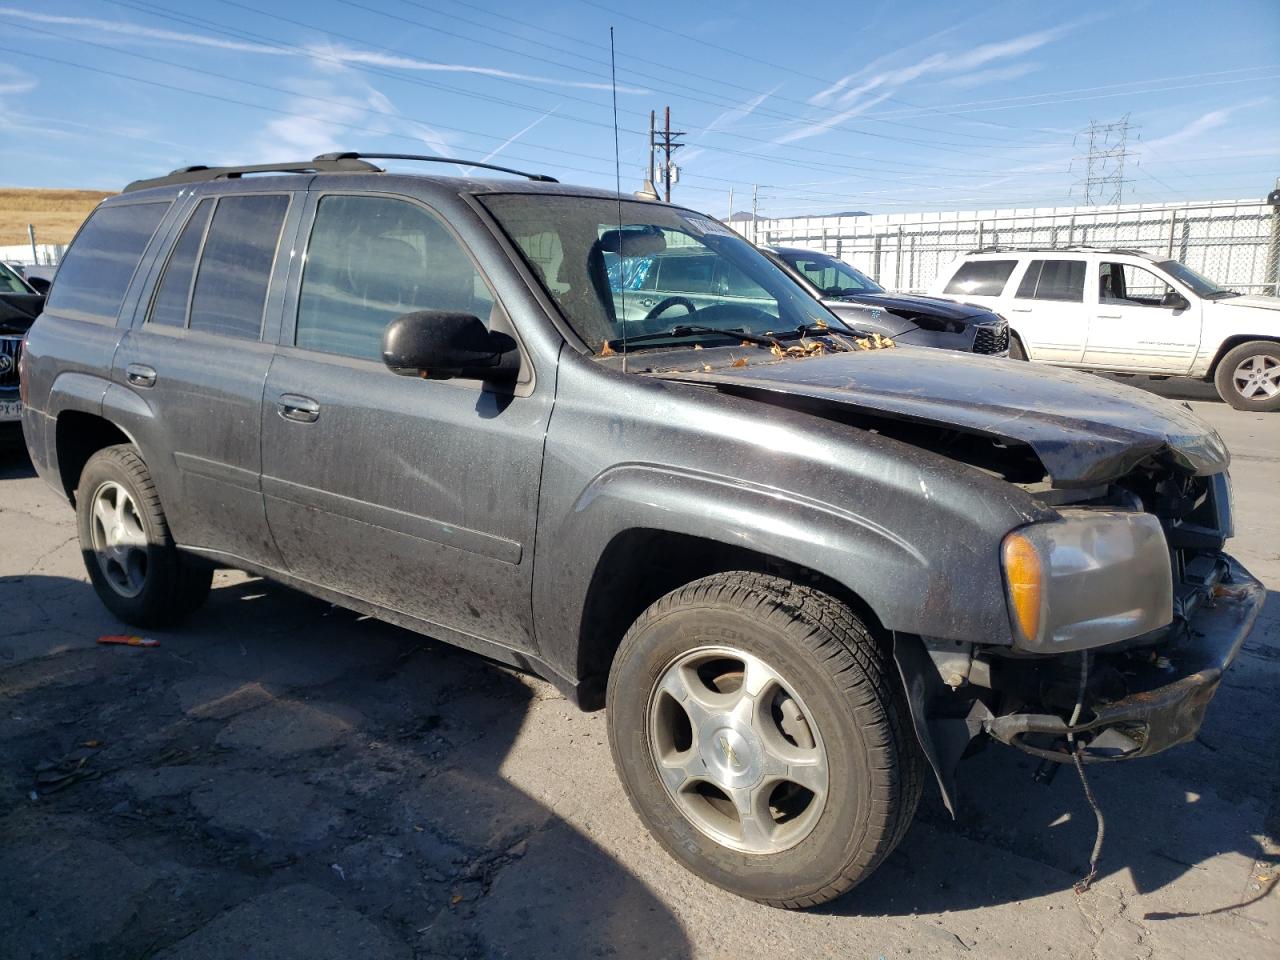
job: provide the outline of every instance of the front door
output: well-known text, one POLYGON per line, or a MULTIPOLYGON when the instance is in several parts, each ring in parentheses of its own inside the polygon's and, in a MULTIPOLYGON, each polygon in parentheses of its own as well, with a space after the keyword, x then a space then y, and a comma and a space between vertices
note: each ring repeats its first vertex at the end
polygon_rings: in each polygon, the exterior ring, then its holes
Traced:
POLYGON ((393 318, 417 310, 450 310, 476 315, 490 325, 506 325, 505 313, 464 247, 432 212, 414 201, 382 196, 324 194, 312 198, 313 216, 297 300, 295 323, 287 321, 267 379, 263 414, 263 487, 270 526, 289 572, 301 579, 463 634, 522 649, 532 647, 531 594, 533 544, 544 435, 551 408, 553 384, 524 379, 515 390, 497 391, 475 380, 434 381, 394 375, 380 360, 382 331, 393 318))
POLYGON ((1091 317, 1085 361, 1090 366, 1123 370, 1140 370, 1171 374, 1187 374, 1199 348, 1201 329, 1201 303, 1177 291, 1167 280, 1144 265, 1118 261, 1102 261, 1098 266, 1097 302, 1091 306, 1091 317))
POLYGON ((1008 321, 1020 339, 1030 359, 1068 365, 1079 365, 1084 351, 1088 327, 1088 315, 1084 302, 1085 278, 1087 261, 1077 258, 1047 258, 1030 260, 1018 281, 1013 298, 1008 303, 1008 321))

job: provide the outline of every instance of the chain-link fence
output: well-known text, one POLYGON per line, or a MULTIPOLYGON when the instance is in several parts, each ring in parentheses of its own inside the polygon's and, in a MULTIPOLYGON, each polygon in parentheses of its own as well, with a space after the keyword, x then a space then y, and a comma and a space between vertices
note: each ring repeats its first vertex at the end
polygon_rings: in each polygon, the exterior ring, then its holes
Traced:
POLYGON ((1063 248, 1077 246, 1137 249, 1158 257, 1178 260, 1224 286, 1245 293, 1280 295, 1280 209, 1257 200, 1236 201, 875 215, 854 217, 810 217, 733 223, 747 238, 764 245, 791 245, 828 252, 857 267, 890 289, 914 292, 927 291, 942 268, 965 252, 993 247, 1063 248))

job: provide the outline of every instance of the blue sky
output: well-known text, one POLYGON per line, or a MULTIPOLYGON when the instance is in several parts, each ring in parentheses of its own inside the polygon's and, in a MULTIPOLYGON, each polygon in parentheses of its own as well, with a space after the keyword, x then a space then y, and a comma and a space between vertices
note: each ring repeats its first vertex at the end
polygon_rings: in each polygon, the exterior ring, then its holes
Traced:
POLYGON ((548 172, 564 181, 611 187, 614 181, 609 76, 609 26, 615 27, 623 189, 638 189, 646 164, 648 110, 671 105, 674 128, 688 132, 674 198, 724 217, 732 187, 735 209, 749 209, 752 186, 758 183, 762 216, 859 209, 883 212, 1067 204, 1080 199, 1077 133, 1090 121, 1132 120, 1126 202, 1262 196, 1280 175, 1280 6, 1275 0, 965 4, 895 0, 823 3, 548 0, 541 4, 448 0, 0 0, 0 185, 112 188, 186 164, 300 159, 333 149, 436 153, 548 172))

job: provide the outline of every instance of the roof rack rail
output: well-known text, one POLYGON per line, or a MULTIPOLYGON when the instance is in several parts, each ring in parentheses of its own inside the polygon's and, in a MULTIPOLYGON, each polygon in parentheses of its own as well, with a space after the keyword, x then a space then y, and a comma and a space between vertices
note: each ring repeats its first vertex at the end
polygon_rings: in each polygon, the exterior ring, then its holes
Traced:
POLYGON ((1137 256, 1152 260, 1159 258, 1145 250, 1137 248, 1114 247, 1074 244, 1065 246, 1031 245, 995 245, 968 250, 967 254, 1003 253, 1007 252, 1046 253, 1087 252, 1121 254, 1137 256))
POLYGON ((406 160, 452 164, 507 173, 523 177, 535 182, 558 183, 557 179, 548 175, 527 172, 512 168, 469 160, 457 159, 438 156, 386 153, 335 152, 317 156, 314 161, 337 162, 365 159, 392 160, 406 160))
POLYGON ((382 168, 352 157, 335 157, 318 157, 313 160, 240 166, 213 167, 202 165, 196 165, 179 168, 161 177, 133 181, 124 188, 124 192, 178 184, 204 182, 220 179, 236 179, 246 174, 263 173, 379 172, 382 168))

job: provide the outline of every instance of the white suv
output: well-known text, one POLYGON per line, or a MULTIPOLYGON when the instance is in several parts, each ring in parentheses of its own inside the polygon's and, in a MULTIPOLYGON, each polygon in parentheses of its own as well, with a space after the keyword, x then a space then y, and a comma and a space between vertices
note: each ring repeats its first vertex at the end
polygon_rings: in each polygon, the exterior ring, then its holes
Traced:
POLYGON ((1217 285, 1175 260, 1158 260, 1138 250, 1076 248, 1051 250, 995 250, 967 254, 943 270, 930 292, 984 306, 1008 317, 1011 333, 1010 356, 1085 369, 1197 378, 1214 382, 1220 396, 1235 408, 1256 411, 1280 411, 1280 297, 1240 295, 1217 285))

